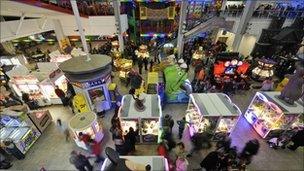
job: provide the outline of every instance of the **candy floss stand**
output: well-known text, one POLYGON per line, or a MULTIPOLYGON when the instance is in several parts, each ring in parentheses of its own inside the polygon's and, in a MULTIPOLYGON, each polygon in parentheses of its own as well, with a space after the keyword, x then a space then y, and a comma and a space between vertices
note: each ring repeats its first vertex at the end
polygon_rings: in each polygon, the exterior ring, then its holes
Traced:
POLYGON ((93 139, 97 142, 101 142, 101 139, 102 141, 104 135, 102 131, 102 129, 99 125, 96 114, 93 112, 88 112, 84 113, 81 113, 77 114, 70 120, 69 125, 70 128, 74 134, 75 138, 74 139, 77 145, 78 146, 84 149, 88 150, 86 146, 83 141, 79 140, 79 133, 82 132, 82 133, 90 135, 92 139, 93 139))

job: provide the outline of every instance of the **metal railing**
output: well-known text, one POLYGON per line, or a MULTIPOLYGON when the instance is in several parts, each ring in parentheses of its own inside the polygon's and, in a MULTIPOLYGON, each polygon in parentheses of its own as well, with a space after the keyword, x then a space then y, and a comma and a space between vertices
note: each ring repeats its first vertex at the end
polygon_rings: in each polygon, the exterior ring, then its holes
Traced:
MULTIPOLYGON (((252 16, 252 18, 264 18, 262 19, 269 18, 278 17, 282 17, 290 19, 293 19, 299 17, 304 17, 304 10, 255 10, 252 16)), ((226 17, 241 17, 243 13, 243 10, 225 10, 221 12, 221 16, 226 17)))

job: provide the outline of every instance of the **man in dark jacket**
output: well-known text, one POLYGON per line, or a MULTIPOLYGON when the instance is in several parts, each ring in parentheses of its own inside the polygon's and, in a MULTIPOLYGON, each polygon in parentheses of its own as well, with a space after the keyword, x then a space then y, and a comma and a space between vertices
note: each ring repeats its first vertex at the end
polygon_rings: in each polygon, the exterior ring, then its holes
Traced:
POLYGON ((294 144, 289 146, 286 148, 290 148, 289 149, 294 151, 300 146, 304 146, 304 129, 301 129, 303 130, 299 130, 294 136, 292 136, 291 140, 293 143, 294 144))
POLYGON ((86 156, 84 156, 84 155, 73 150, 71 153, 71 155, 69 159, 71 164, 72 164, 78 169, 76 170, 83 171, 91 171, 93 170, 93 166, 90 163, 86 156))
POLYGON ((66 96, 64 91, 57 86, 56 86, 55 90, 55 94, 61 99, 63 105, 66 106, 66 96))

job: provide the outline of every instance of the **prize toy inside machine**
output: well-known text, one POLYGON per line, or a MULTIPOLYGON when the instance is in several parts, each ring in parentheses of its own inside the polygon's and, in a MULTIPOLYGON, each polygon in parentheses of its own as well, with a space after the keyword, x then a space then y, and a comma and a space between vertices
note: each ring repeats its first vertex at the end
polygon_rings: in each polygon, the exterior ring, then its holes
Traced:
POLYGON ((216 120, 215 120, 212 118, 208 118, 204 117, 201 115, 193 104, 190 104, 190 105, 187 111, 186 112, 186 121, 190 124, 188 124, 190 135, 191 136, 192 136, 196 133, 201 133, 206 132, 211 133, 211 131, 215 128, 216 124, 216 120))
POLYGON ((135 132, 138 128, 138 123, 139 123, 138 119, 132 119, 120 118, 120 123, 122 128, 123 134, 124 135, 125 135, 129 132, 129 128, 132 127, 134 130, 135 132))
POLYGON ((217 82, 221 82, 226 78, 233 79, 235 75, 240 75, 244 77, 246 77, 246 74, 248 69, 250 65, 249 63, 239 60, 238 53, 221 53, 223 54, 219 54, 216 58, 216 61, 214 65, 214 69, 213 73, 217 82))
POLYGON ((262 81, 269 77, 272 77, 274 74, 274 70, 273 66, 277 63, 269 59, 261 58, 263 59, 258 59, 258 66, 252 70, 252 78, 259 81, 262 81))
POLYGON ((146 119, 141 119, 141 130, 142 138, 143 142, 156 142, 158 141, 159 129, 159 121, 158 119, 148 118, 144 118, 146 119))
POLYGON ((97 121, 97 118, 95 113, 91 112, 88 112, 84 113, 80 113, 76 115, 70 120, 69 125, 74 134, 75 138, 76 139, 74 139, 77 145, 82 148, 87 149, 86 145, 81 141, 79 139, 79 133, 81 132, 84 134, 88 134, 91 138, 97 142, 101 142, 101 139, 102 141, 104 135, 102 129, 97 121))
POLYGON ((128 59, 121 59, 123 58, 116 60, 114 62, 115 68, 116 66, 119 70, 119 78, 122 79, 126 79, 128 76, 128 74, 132 68, 133 64, 133 61, 128 59))
POLYGON ((275 104, 269 101, 268 101, 266 97, 260 93, 257 93, 254 98, 252 102, 244 115, 247 120, 254 128, 260 136, 264 138, 272 136, 273 132, 279 131, 283 129, 284 121, 283 117, 283 113, 279 107, 275 104))
POLYGON ((131 70, 133 65, 133 61, 131 60, 122 58, 121 52, 119 50, 119 45, 118 41, 113 41, 112 43, 112 47, 111 51, 113 60, 113 63, 115 67, 119 72, 119 78, 122 79, 126 79, 130 70, 131 70))
POLYGON ((203 49, 202 45, 201 47, 200 45, 199 49, 194 52, 192 56, 193 61, 192 65, 194 66, 198 64, 205 56, 203 49))
POLYGON ((7 140, 5 139, 12 140, 18 149, 18 150, 24 154, 25 154, 38 138, 41 134, 37 129, 30 121, 27 117, 25 113, 18 116, 19 117, 14 117, 5 115, 1 115, 1 125, 3 126, 0 131, 0 136, 2 141, 7 140))
POLYGON ((121 52, 119 50, 119 45, 118 41, 113 41, 112 43, 111 41, 112 47, 111 51, 112 55, 112 58, 117 59, 121 58, 121 52))
POLYGON ((12 86, 15 91, 20 97, 22 96, 21 91, 22 91, 29 94, 31 99, 40 99, 44 97, 38 84, 39 84, 39 82, 37 78, 32 75, 27 75, 29 76, 14 76, 12 80, 12 86))
POLYGON ((227 136, 225 135, 230 135, 230 134, 238 120, 238 117, 224 117, 222 118, 221 118, 215 132, 214 139, 217 140, 222 139, 220 138, 227 136))

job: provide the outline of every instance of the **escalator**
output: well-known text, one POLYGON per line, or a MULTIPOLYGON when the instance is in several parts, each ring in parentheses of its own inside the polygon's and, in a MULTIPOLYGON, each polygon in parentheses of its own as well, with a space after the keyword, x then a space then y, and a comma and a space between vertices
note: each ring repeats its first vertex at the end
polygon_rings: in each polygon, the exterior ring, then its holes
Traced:
POLYGON ((209 31, 215 29, 222 28, 226 30, 231 30, 232 28, 230 22, 224 21, 226 20, 222 17, 214 16, 206 20, 201 22, 191 29, 185 33, 184 34, 184 41, 187 41, 200 34, 200 33, 209 31))

